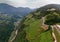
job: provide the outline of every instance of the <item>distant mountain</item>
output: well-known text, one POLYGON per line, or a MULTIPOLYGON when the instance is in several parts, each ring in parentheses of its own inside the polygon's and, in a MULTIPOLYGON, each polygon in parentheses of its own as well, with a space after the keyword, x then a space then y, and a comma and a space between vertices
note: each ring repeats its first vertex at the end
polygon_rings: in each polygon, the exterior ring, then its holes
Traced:
POLYGON ((50 9, 55 9, 56 11, 56 12, 60 13, 60 4, 50 4, 43 6, 37 9, 35 12, 41 12, 40 17, 47 15, 47 10, 50 9))
POLYGON ((30 12, 33 11, 29 8, 25 8, 21 7, 17 8, 10 5, 4 3, 0 3, 0 13, 12 14, 24 15, 25 15, 30 12))
POLYGON ((18 11, 21 13, 23 14, 21 15, 26 15, 28 13, 33 11, 33 10, 27 7, 25 8, 21 7, 18 7, 17 10, 18 11))
POLYGON ((43 6, 38 9, 38 10, 42 11, 46 11, 48 9, 55 8, 55 9, 60 11, 60 4, 49 4, 44 6, 43 6))

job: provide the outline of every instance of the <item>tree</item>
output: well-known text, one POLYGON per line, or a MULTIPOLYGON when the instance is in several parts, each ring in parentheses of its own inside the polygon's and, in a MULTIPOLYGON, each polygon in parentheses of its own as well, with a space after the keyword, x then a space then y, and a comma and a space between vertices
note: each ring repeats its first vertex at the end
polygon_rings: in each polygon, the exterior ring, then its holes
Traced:
POLYGON ((46 16, 45 24, 49 25, 53 25, 59 23, 60 21, 60 15, 58 14, 50 14, 46 16))

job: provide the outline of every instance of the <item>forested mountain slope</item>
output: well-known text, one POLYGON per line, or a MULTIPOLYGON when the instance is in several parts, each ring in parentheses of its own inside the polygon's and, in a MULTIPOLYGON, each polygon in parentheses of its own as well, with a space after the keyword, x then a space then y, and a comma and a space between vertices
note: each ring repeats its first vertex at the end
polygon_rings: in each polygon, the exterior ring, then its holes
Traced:
POLYGON ((21 19, 21 17, 16 15, 3 14, 0 13, 0 42, 8 42, 10 36, 12 31, 13 31, 15 27, 14 22, 15 22, 19 19, 21 19))

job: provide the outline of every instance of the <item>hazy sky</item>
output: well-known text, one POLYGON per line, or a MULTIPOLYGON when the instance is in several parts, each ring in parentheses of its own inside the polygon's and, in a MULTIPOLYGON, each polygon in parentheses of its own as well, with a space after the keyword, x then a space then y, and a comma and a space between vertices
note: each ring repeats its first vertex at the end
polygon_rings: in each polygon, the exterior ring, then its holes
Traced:
POLYGON ((0 3, 6 3, 16 7, 25 7, 34 8, 38 8, 44 5, 49 4, 60 4, 60 0, 0 0, 0 3))

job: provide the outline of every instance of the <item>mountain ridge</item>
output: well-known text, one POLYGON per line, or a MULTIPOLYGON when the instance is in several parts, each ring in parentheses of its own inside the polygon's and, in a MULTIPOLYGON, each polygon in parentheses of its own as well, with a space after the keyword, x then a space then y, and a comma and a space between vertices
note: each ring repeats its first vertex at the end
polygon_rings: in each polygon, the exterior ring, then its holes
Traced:
POLYGON ((38 9, 38 10, 43 11, 48 10, 46 9, 54 8, 60 11, 60 4, 48 4, 43 6, 39 8, 38 9))
POLYGON ((27 14, 32 11, 30 8, 25 8, 21 7, 17 8, 10 5, 4 3, 0 3, 0 13, 12 14, 17 14, 22 15, 22 16, 27 14))

